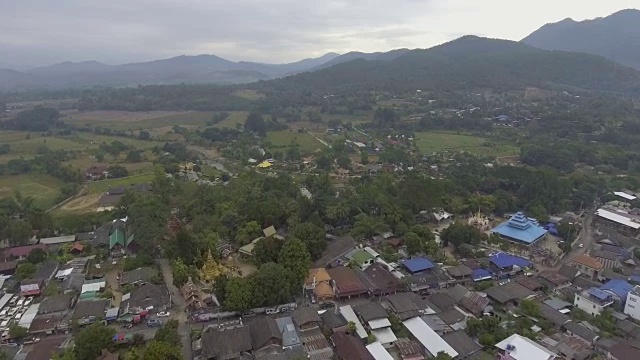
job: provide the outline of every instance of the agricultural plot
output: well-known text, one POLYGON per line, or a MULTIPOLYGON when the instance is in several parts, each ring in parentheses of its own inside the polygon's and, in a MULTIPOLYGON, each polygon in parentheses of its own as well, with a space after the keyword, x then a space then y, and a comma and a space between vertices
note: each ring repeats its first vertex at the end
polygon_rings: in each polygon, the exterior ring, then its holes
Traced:
POLYGON ((19 191, 24 197, 33 197, 35 206, 43 209, 47 209, 53 206, 56 199, 60 195, 60 190, 64 183, 60 180, 52 176, 40 174, 26 174, 22 175, 12 175, 0 176, 0 197, 11 197, 15 191, 19 191))
POLYGON ((122 178, 112 179, 90 182, 86 185, 90 193, 104 193, 111 187, 125 186, 148 183, 152 181, 154 177, 154 173, 147 173, 143 174, 135 175, 122 178))
POLYGON ((216 128, 230 128, 235 129, 239 123, 242 127, 245 122, 249 112, 241 111, 235 112, 230 112, 231 115, 225 119, 215 125, 216 128))
POLYGON ((267 133, 267 138, 271 143, 273 148, 285 148, 295 144, 299 145, 300 149, 303 153, 309 153, 314 152, 319 149, 323 149, 325 146, 312 135, 308 133, 300 133, 286 130, 284 131, 272 131, 267 133))
POLYGON ((418 148, 422 153, 428 153, 446 151, 466 151, 477 155, 494 157, 516 155, 519 153, 519 149, 515 146, 507 144, 502 144, 494 142, 488 139, 476 136, 470 135, 436 132, 418 132, 415 141, 418 148))
POLYGON ((90 125, 91 126, 99 126, 117 131, 132 131, 146 129, 151 129, 168 126, 181 125, 191 125, 202 126, 206 125, 207 120, 211 120, 212 112, 196 111, 181 112, 173 111, 128 112, 124 111, 92 111, 83 113, 67 113, 67 117, 63 118, 63 121, 80 126, 90 125))

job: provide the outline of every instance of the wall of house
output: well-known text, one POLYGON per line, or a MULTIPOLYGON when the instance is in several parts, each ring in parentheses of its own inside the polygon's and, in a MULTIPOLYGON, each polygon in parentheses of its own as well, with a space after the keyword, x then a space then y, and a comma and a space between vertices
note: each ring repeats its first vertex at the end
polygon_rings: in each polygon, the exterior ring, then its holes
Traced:
POLYGON ((624 314, 625 314, 637 320, 640 320, 640 296, 636 295, 632 292, 631 291, 628 295, 624 310, 624 314))
POLYGON ((594 316, 601 314, 605 307, 602 306, 593 302, 587 298, 584 297, 579 294, 575 294, 574 305, 584 311, 594 316))

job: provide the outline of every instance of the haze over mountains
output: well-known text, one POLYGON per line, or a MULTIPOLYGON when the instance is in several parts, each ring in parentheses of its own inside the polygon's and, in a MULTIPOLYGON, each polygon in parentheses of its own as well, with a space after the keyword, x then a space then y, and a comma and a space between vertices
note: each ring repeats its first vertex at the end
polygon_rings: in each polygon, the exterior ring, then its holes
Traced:
POLYGON ((621 64, 640 70, 640 10, 631 9, 618 12, 606 17, 577 22, 569 18, 556 23, 546 24, 522 40, 523 43, 543 49, 584 52, 603 56, 621 64))
POLYGON ((448 43, 425 50, 400 49, 375 53, 351 52, 341 55, 335 53, 287 64, 268 64, 243 61, 233 62, 214 55, 180 56, 167 59, 119 65, 107 65, 96 61, 66 62, 22 72, 0 68, 0 90, 101 86, 134 86, 140 84, 215 83, 221 84, 244 83, 275 79, 275 83, 330 91, 346 87, 381 88, 430 88, 434 87, 455 88, 465 87, 518 88, 525 86, 559 86, 634 94, 640 93, 640 73, 619 64, 630 66, 640 71, 640 10, 624 10, 604 18, 578 22, 568 19, 552 24, 545 25, 520 42, 466 36, 448 43), (567 51, 547 51, 542 49, 567 51))

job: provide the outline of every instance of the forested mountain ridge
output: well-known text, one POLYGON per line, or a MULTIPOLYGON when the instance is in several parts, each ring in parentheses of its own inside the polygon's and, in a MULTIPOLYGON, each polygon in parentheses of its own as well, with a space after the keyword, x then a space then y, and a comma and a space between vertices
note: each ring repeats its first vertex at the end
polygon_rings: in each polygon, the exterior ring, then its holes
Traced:
POLYGON ((640 10, 634 9, 623 10, 606 17, 578 22, 571 19, 565 19, 556 23, 546 24, 522 40, 523 43, 543 49, 582 52, 600 55, 618 63, 640 70, 640 10))
POLYGON ((258 84, 259 86, 286 89, 330 92, 351 89, 407 91, 413 89, 476 89, 489 88, 497 90, 523 89, 529 86, 570 88, 640 95, 640 72, 613 62, 602 57, 589 54, 542 50, 517 42, 468 36, 425 50, 412 50, 390 61, 369 61, 358 59, 309 73, 303 73, 258 84))
POLYGON ((288 75, 314 68, 339 56, 335 53, 329 53, 320 57, 301 60, 296 62, 284 64, 268 64, 243 61, 235 62, 213 55, 181 56, 165 59, 119 65, 108 65, 94 61, 72 62, 66 62, 38 68, 23 72, 6 69, 0 69, 0 90, 44 88, 83 87, 99 85, 106 86, 130 86, 142 84, 210 83, 245 83, 288 75))

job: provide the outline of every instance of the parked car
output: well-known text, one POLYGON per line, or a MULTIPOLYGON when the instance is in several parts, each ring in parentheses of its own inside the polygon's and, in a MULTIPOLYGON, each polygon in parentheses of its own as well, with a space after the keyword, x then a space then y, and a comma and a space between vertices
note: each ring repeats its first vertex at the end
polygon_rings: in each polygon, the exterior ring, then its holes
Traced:
POLYGON ((161 317, 168 317, 170 316, 170 312, 160 312, 156 314, 158 315, 156 316, 161 317))
POLYGON ((335 307, 335 303, 329 302, 325 302, 321 304, 320 305, 320 309, 327 309, 335 307))
POLYGON ((147 326, 150 327, 160 327, 164 324, 159 320, 155 319, 151 319, 147 321, 147 326))
POLYGON ((256 315, 256 313, 252 311, 248 311, 244 313, 240 316, 245 317, 252 317, 256 315))
POLYGON ((276 314, 280 311, 276 308, 269 308, 267 309, 266 310, 266 314, 269 315, 276 314))

